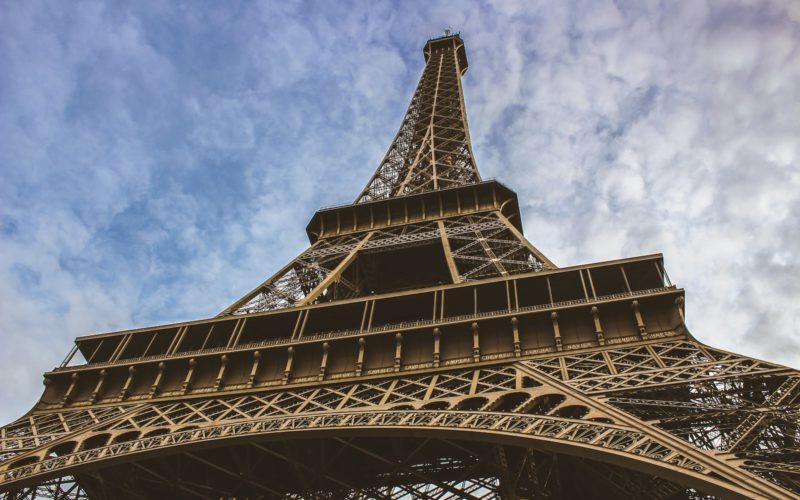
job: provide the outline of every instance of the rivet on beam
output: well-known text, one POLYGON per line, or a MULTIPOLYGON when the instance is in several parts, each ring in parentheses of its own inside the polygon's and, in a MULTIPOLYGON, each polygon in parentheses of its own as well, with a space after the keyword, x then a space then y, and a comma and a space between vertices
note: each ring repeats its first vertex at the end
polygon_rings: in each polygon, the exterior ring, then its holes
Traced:
POLYGON ((90 397, 90 404, 95 402, 102 387, 104 381, 107 374, 106 369, 102 369, 99 373, 99 379, 90 397))
POLYGON ((130 366, 128 369, 128 376, 126 381, 123 387, 120 392, 119 397, 120 400, 124 400, 129 394, 130 387, 132 383, 136 370, 136 366, 130 366))
POLYGON ((401 333, 397 333, 395 336, 396 342, 396 348, 394 362, 394 371, 396 372, 400 371, 401 363, 402 343, 403 337, 401 333))
POLYGON ((674 302, 678 313, 680 318, 681 324, 683 325, 685 324, 684 309, 684 301, 685 303, 684 297, 680 296, 676 298, 674 302))
POLYGON ((185 394, 188 390, 190 386, 193 376, 197 363, 195 358, 191 358, 188 363, 189 365, 189 369, 182 385, 182 394, 185 394))
POLYGON ((318 379, 320 381, 324 380, 327 364, 330 346, 328 342, 324 342, 322 345, 322 357, 320 366, 319 370, 318 379))
POLYGON ((150 394, 149 392, 150 397, 154 397, 159 387, 162 378, 165 371, 166 365, 163 361, 158 364, 158 373, 154 382, 151 387, 150 394))
POLYGON ((558 351, 560 351, 563 349, 562 342, 558 320, 559 316, 557 312, 553 311, 550 316, 553 325, 555 344, 558 351))
POLYGON ((473 362, 479 362, 481 358, 480 353, 479 330, 479 326, 477 322, 473 322, 471 326, 473 339, 473 362))
POLYGON ((79 373, 73 373, 71 377, 71 382, 69 387, 62 399, 62 405, 66 405, 75 389, 77 383, 79 379, 79 373))
POLYGON ((219 390, 222 384, 223 379, 227 364, 229 359, 227 355, 222 355, 220 359, 220 368, 217 376, 215 380, 214 389, 219 390))
POLYGON ((248 381, 248 387, 253 387, 254 385, 260 362, 262 356, 259 350, 253 352, 253 363, 250 375, 248 381))
POLYGON ((287 361, 286 365, 282 379, 282 383, 287 385, 291 372, 295 351, 294 347, 289 347, 287 350, 287 361))
POLYGON ((521 356, 521 347, 519 331, 519 321, 517 317, 512 317, 511 321, 513 336, 513 344, 515 358, 521 356))
POLYGON ((648 339, 648 334, 646 330, 645 325, 643 321, 638 300, 633 300, 631 304, 633 309, 639 332, 642 339, 648 339))
POLYGON ((600 320, 599 315, 599 310, 596 306, 592 306, 591 311, 595 328, 595 332, 599 345, 605 345, 604 333, 602 329, 600 320))
POLYGON ((364 336, 358 339, 359 350, 355 370, 355 376, 361 376, 363 369, 364 357, 366 341, 365 342, 364 336))
POLYGON ((434 340, 433 361, 433 367, 440 367, 440 352, 441 330, 438 328, 434 328, 433 331, 434 340))

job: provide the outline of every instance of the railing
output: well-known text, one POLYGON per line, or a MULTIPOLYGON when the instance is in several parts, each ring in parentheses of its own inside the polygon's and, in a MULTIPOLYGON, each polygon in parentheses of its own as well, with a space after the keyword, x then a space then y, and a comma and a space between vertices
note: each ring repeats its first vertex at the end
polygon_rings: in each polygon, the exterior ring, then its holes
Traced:
MULTIPOLYGON (((453 316, 440 319, 425 319, 382 325, 363 330, 353 329, 325 331, 295 339, 284 337, 243 344, 232 347, 225 346, 178 352, 167 355, 163 354, 121 359, 110 362, 89 363, 82 365, 55 368, 54 371, 66 371, 81 367, 102 368, 143 362, 151 360, 162 360, 197 355, 205 355, 220 352, 235 352, 302 343, 309 343, 346 337, 369 336, 381 333, 400 331, 453 323, 467 322, 526 313, 558 309, 567 307, 591 304, 666 292, 677 289, 674 285, 637 291, 616 293, 588 299, 576 299, 521 307, 514 309, 506 309, 453 316)), ((608 343, 616 343, 610 339, 608 343)), ((635 340, 639 337, 630 337, 635 340)))
MULTIPOLYGON (((467 184, 444 188, 438 189, 434 191, 428 191, 424 193, 442 192, 446 192, 451 190, 455 190, 463 187, 466 185, 481 185, 493 183, 501 184, 497 178, 492 177, 490 178, 485 178, 478 182, 474 182, 467 184)), ((342 209, 350 207, 355 207, 363 205, 359 203, 345 203, 326 206, 319 209, 318 212, 329 211, 338 209, 342 209)), ((405 196, 419 196, 423 193, 416 192, 404 195, 403 194, 395 196, 391 199, 403 198, 405 196)), ((389 198, 384 198, 377 200, 372 201, 382 201, 389 200, 389 198)))

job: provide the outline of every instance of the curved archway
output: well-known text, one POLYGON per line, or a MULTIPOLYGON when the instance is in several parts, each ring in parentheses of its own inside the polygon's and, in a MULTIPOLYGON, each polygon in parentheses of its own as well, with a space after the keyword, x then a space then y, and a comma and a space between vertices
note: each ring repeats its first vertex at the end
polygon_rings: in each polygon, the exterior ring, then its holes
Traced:
POLYGON ((97 449, 107 444, 110 438, 110 434, 106 433, 100 433, 92 436, 83 441, 80 446, 81 451, 97 449))
POLYGON ((566 405, 558 408, 551 413, 555 416, 566 418, 577 419, 581 419, 591 411, 588 407, 581 405, 566 405))
POLYGON ((48 457, 57 456, 61 456, 66 455, 72 453, 75 449, 78 444, 74 441, 68 441, 61 443, 57 444, 49 448, 47 455, 48 457))
POLYGON ((527 413, 539 415, 545 415, 552 411, 552 410, 567 399, 563 394, 547 394, 534 398, 532 402, 523 409, 527 413))
POLYGON ((421 408, 423 410, 445 410, 450 408, 450 403, 446 401, 433 401, 423 405, 421 408))
POLYGON ((509 412, 513 411, 530 398, 530 394, 523 392, 512 392, 500 396, 495 402, 492 407, 492 411, 509 412))
POLYGON ((39 461, 37 457, 25 457, 10 463, 8 467, 10 471, 11 470, 26 466, 27 465, 34 464, 39 461))
POLYGON ((140 431, 130 431, 117 435, 113 440, 114 443, 122 443, 135 440, 140 436, 140 431))
POLYGON ((485 397, 479 396, 464 399, 458 402, 454 408, 454 410, 474 411, 482 408, 488 403, 488 399, 485 397))
POLYGON ((324 438, 337 443, 356 438, 392 440, 396 438, 415 438, 456 439, 466 442, 518 447, 602 462, 676 482, 713 494, 746 497, 752 484, 741 486, 703 473, 704 467, 692 457, 671 451, 663 443, 645 442, 633 431, 620 426, 548 416, 543 418, 534 415, 460 411, 390 411, 336 412, 314 416, 290 416, 272 417, 253 422, 210 426, 161 436, 139 438, 133 441, 100 445, 109 435, 100 433, 84 443, 98 446, 94 449, 79 451, 68 456, 18 466, 12 474, 0 473, 4 486, 34 484, 38 480, 91 470, 100 471, 115 464, 141 461, 157 455, 181 454, 204 449, 218 449, 245 444, 257 446, 261 443, 279 441, 292 442, 296 439, 324 438), (630 442, 639 443, 633 450, 630 442))

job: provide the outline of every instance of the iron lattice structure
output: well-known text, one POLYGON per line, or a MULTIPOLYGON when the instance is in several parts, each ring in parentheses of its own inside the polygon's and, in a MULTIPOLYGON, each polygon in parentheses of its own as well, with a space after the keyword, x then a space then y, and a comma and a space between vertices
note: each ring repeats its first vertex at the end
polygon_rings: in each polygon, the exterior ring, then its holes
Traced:
POLYGON ((354 204, 317 211, 306 229, 312 246, 281 270, 214 318, 82 337, 62 365, 45 374, 45 391, 30 413, 0 430, 0 490, 3 498, 577 498, 794 498, 800 491, 800 374, 796 370, 703 345, 690 334, 684 322, 683 290, 670 283, 660 254, 558 268, 524 238, 515 193, 496 181, 481 181, 472 158, 460 80, 468 65, 460 36, 448 35, 425 44, 426 67, 401 128, 373 178, 354 204), (79 351, 86 363, 70 362, 79 351))
POLYGON ((472 153, 460 77, 466 72, 468 66, 463 41, 453 37, 447 41, 427 44, 424 50, 426 65, 421 78, 399 130, 379 167, 357 199, 357 204, 392 197, 462 185, 481 181, 472 153))

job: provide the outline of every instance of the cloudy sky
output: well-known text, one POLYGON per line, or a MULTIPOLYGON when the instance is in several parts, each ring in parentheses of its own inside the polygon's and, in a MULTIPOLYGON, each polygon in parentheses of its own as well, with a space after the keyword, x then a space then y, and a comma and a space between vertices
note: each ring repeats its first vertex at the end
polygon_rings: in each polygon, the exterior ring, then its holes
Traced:
POLYGON ((396 131, 422 69, 424 41, 449 26, 462 32, 471 65, 464 83, 474 149, 483 176, 497 178, 519 191, 527 237, 559 266, 663 251, 672 281, 687 289, 687 322, 696 337, 713 345, 797 367, 800 361, 800 3, 795 1, 545 2, 255 2, 49 2, 1 0, 0 27, 0 424, 23 414, 41 394, 41 373, 59 363, 77 335, 213 316, 307 246, 303 228, 317 207, 351 202, 369 178, 396 131))

